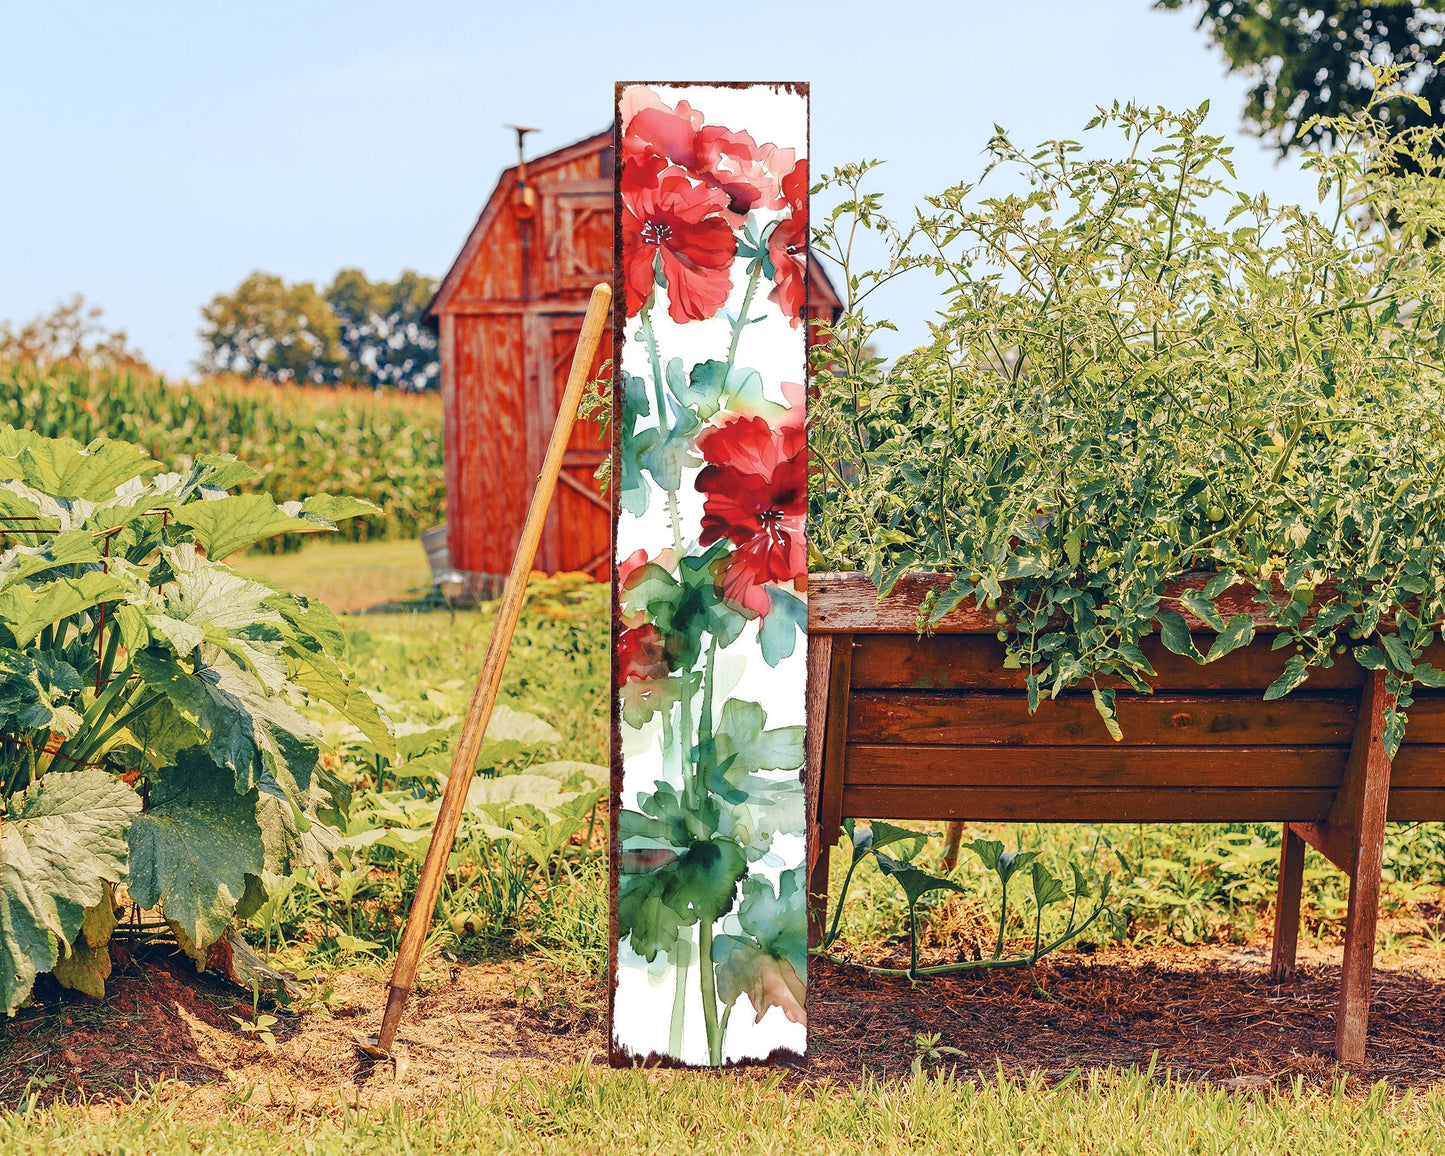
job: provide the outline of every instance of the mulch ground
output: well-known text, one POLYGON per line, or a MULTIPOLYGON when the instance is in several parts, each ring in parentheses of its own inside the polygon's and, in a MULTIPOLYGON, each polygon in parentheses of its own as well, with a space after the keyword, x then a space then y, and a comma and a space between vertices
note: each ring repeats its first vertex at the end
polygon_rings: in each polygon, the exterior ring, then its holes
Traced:
MULTIPOLYGON (((1303 1081, 1321 1087, 1344 1075, 1358 1089, 1382 1079, 1398 1091, 1445 1081, 1445 952, 1398 954, 1376 969, 1367 1063, 1346 1073, 1331 1054, 1340 951, 1301 948, 1301 973, 1287 985, 1268 983, 1262 948, 1166 946, 1154 949, 1110 948, 1051 956, 1033 973, 1010 971, 941 977, 914 984, 819 960, 810 971, 810 1057, 788 1080, 854 1082, 865 1073, 906 1075, 918 1054, 915 1036, 936 1033, 938 1046, 958 1050, 929 1061, 967 1073, 1062 1076, 1076 1067, 1146 1067, 1157 1055, 1156 1070, 1242 1089, 1303 1081)), ((606 1062, 599 990, 580 991, 576 980, 547 976, 526 963, 457 964, 439 960, 424 974, 399 1036, 398 1063, 366 1059, 355 1040, 375 1032, 385 1000, 385 976, 345 971, 334 976, 330 1010, 278 1016, 274 1049, 240 1031, 233 1016, 251 1019, 251 998, 195 972, 187 960, 154 948, 118 967, 101 1002, 42 983, 37 1004, 0 1025, 0 1103, 15 1105, 27 1097, 121 1101, 161 1083, 163 1096, 184 1095, 188 1114, 205 1116, 244 1108, 324 1111, 345 1105, 428 1102, 460 1086, 483 1088, 524 1075, 553 1079, 581 1059, 606 1062)))
MULTIPOLYGON (((1268 953, 1258 948, 1168 946, 1152 949, 1113 949, 1049 957, 1036 970, 946 975, 914 985, 821 961, 809 969, 810 1073, 848 1080, 861 1070, 897 1073, 909 1070, 918 1034, 936 1033, 941 1046, 959 1049, 963 1057, 944 1052, 943 1062, 970 1071, 1063 1076, 1076 1067, 1147 1067, 1151 1062, 1183 1079, 1208 1079, 1239 1088, 1291 1082, 1302 1076, 1308 1084, 1327 1084, 1346 1070, 1332 1056, 1340 952, 1301 951, 1301 972, 1285 985, 1267 980, 1268 953)), ((1445 956, 1416 953, 1376 969, 1367 1062, 1350 1070, 1352 1079, 1387 1082, 1399 1090, 1445 1080, 1445 956)))

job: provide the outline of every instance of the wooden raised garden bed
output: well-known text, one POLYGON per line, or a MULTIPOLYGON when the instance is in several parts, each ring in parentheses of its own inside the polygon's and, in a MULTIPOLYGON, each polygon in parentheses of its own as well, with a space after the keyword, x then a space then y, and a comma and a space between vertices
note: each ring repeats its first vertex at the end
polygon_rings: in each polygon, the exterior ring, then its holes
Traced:
MULTIPOLYGON (((930 586, 947 586, 947 578, 909 577, 882 602, 865 575, 827 573, 810 575, 808 772, 817 809, 810 826, 810 917, 819 928, 826 907, 829 853, 844 817, 928 820, 1111 822, 1280 822, 1284 829, 1272 970, 1282 980, 1294 969, 1305 844, 1313 845, 1351 878, 1335 1051, 1346 1062, 1363 1060, 1385 820, 1445 821, 1445 692, 1416 689, 1405 741, 1392 763, 1383 748, 1384 675, 1363 669, 1346 653, 1283 699, 1266 703, 1262 692, 1280 673, 1293 649, 1271 651, 1271 627, 1248 587, 1236 586, 1216 603, 1223 614, 1252 613, 1261 636, 1252 644, 1205 666, 1166 651, 1155 634, 1141 647, 1158 672, 1152 696, 1131 692, 1119 682, 1116 706, 1124 741, 1110 741, 1087 690, 1070 692, 1028 714, 1022 671, 1006 670, 993 613, 960 606, 926 638, 916 634, 916 607, 930 586)), ((1209 650, 1208 626, 1186 615, 1201 652, 1209 650)), ((1445 667, 1445 648, 1436 643, 1426 659, 1445 667)), ((1209 574, 1179 584, 1202 586, 1209 574)))

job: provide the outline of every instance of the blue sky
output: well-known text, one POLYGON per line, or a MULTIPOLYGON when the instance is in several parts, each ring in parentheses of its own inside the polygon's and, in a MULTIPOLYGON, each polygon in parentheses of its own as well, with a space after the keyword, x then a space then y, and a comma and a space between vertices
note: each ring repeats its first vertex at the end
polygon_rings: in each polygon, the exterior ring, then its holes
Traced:
MULTIPOLYGON (((370 2, 89 3, 1 1, 7 51, 0 77, 0 137, 8 163, 0 194, 0 319, 25 320, 79 290, 166 372, 183 375, 199 353, 199 307, 255 268, 323 283, 342 265, 388 279, 407 266, 438 276, 446 269, 514 146, 506 121, 543 126, 528 149, 545 152, 607 125, 614 79, 806 79, 813 83, 812 148, 815 170, 862 156, 888 159, 876 182, 897 210, 980 170, 980 151, 997 122, 1023 142, 1077 134, 1096 104, 1128 99, 1180 108, 1211 99, 1213 130, 1235 139, 1240 180, 1283 199, 1313 201, 1313 183, 1239 130, 1244 88, 1186 14, 1153 12, 1147 0, 1036 2, 681 4, 370 2)), ((922 318, 934 302, 930 285, 901 285, 882 304, 899 318, 922 318)), ((916 320, 899 340, 922 335, 916 320)))

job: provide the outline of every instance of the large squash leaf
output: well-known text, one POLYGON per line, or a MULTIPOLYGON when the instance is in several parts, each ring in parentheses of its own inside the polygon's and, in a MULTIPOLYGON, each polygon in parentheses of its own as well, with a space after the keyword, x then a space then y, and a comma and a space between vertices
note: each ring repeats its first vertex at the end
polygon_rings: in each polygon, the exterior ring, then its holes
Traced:
POLYGON ((6 428, 0 436, 0 477, 19 479, 37 489, 61 498, 76 498, 100 503, 113 497, 117 487, 131 479, 158 473, 161 468, 142 448, 129 443, 106 439, 84 446, 70 438, 48 438, 27 430, 6 428))
POLYGON ((69 952, 57 960, 53 970, 54 978, 64 986, 98 998, 103 997, 105 980, 111 975, 112 962, 108 947, 109 940, 117 923, 112 884, 103 884, 103 895, 99 902, 85 911, 80 930, 70 945, 69 952))
POLYGON ((287 532, 309 532, 319 529, 316 525, 302 518, 290 516, 281 510, 272 498, 264 494, 239 494, 212 501, 187 503, 174 512, 175 521, 193 528, 198 541, 210 559, 221 561, 232 554, 262 540, 287 532))
POLYGON ((10 813, 0 831, 0 1002, 9 1015, 28 997, 37 973, 50 970, 57 963, 59 943, 73 944, 87 909, 101 903, 107 882, 119 881, 126 873, 126 831, 141 808, 141 800, 130 787, 97 768, 72 772, 50 772, 10 799, 10 813))
POLYGON ((204 734, 210 759, 233 772, 236 790, 252 789, 267 769, 287 789, 305 789, 316 762, 318 729, 279 696, 267 696, 259 685, 236 671, 201 665, 193 668, 154 647, 132 656, 133 670, 153 689, 164 693, 178 714, 204 734))
POLYGON ((18 647, 25 648, 48 625, 87 610, 103 602, 124 597, 127 587, 115 577, 99 571, 92 571, 75 578, 61 578, 36 587, 19 584, 0 591, 0 623, 10 631, 18 647))
POLYGON ((162 906, 167 919, 182 929, 203 963, 205 949, 225 932, 246 887, 246 874, 259 876, 264 867, 264 843, 256 815, 258 796, 254 789, 238 795, 227 770, 215 764, 202 750, 183 751, 176 765, 152 777, 150 787, 152 807, 134 821, 129 832, 131 896, 143 907, 162 906))

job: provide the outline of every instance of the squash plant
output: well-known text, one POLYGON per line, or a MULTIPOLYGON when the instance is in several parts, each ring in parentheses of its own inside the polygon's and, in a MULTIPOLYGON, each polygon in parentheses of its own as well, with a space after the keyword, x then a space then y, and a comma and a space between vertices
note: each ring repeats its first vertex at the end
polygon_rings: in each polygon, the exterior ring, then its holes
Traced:
POLYGON ((339 624, 325 606, 234 574, 221 560, 275 534, 334 529, 336 520, 373 511, 369 502, 324 495, 279 506, 265 494, 230 494, 229 489, 258 475, 229 457, 199 458, 181 470, 167 471, 131 444, 102 440, 86 446, 0 425, 0 612, 0 1005, 10 1014, 29 997, 36 974, 53 971, 60 982, 99 995, 110 967, 107 943, 114 922, 113 887, 123 881, 141 907, 160 906, 184 948, 203 966, 208 947, 267 897, 261 878, 324 862, 336 835, 320 818, 338 805, 338 788, 319 762, 319 731, 300 709, 316 699, 328 703, 381 746, 391 750, 388 723, 336 663, 343 642, 339 624))
POLYGON ((1349 649, 1365 667, 1385 670, 1399 705, 1388 716, 1387 747, 1398 748, 1413 685, 1445 686, 1445 673, 1421 659, 1445 612, 1445 215, 1438 128, 1392 134, 1388 113, 1394 75, 1381 73, 1368 115, 1327 125, 1336 147, 1305 162, 1319 174, 1320 209, 1281 206, 1237 188, 1226 145, 1203 130, 1208 105, 1182 115, 1128 105, 1102 110, 1088 125, 1123 143, 1124 155, 1100 159, 1070 140, 1022 150, 1000 132, 990 144, 990 167, 1015 170, 1014 191, 991 194, 985 181, 961 184, 931 198, 907 229, 893 222, 865 186, 868 163, 840 168, 825 183, 843 197, 815 234, 815 249, 842 264, 849 305, 819 361, 811 438, 816 473, 809 516, 815 568, 866 570, 885 593, 908 570, 953 573, 947 592, 919 608, 922 630, 967 598, 996 611, 1010 667, 1025 670, 1031 706, 1072 686, 1091 685, 1104 728, 1121 737, 1106 675, 1146 692, 1153 670, 1138 643, 1156 628, 1168 649, 1206 663, 1254 640, 1252 617, 1220 615, 1214 600, 1231 586, 1250 585, 1294 655, 1265 698, 1287 694, 1349 649), (868 343, 886 323, 869 319, 867 297, 894 276, 922 268, 942 279, 943 305, 926 344, 886 367, 868 343), (882 269, 859 271, 854 244, 873 233, 889 254, 882 269), (1164 596, 1169 582, 1197 570, 1214 571, 1206 586, 1177 600, 1164 596), (1207 654, 1196 650, 1182 610, 1219 631, 1207 654))

